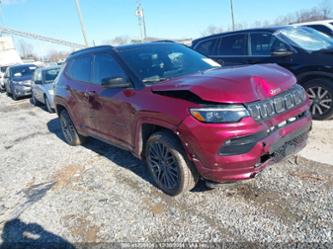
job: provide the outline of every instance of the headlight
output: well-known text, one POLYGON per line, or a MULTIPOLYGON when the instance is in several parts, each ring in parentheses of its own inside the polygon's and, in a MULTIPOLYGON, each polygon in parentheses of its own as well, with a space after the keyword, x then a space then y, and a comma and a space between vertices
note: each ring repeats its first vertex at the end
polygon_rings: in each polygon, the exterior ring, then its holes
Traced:
POLYGON ((224 105, 222 106, 207 107, 199 108, 191 108, 190 111, 192 116, 198 120, 202 122, 209 123, 228 123, 237 122, 241 120, 243 118, 249 116, 249 114, 245 107, 241 105, 224 105))

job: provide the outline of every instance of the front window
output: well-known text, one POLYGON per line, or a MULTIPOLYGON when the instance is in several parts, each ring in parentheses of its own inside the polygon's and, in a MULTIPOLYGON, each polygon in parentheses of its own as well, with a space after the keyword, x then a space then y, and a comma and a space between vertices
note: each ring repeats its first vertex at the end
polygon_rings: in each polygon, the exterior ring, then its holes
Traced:
POLYGON ((309 52, 322 50, 333 49, 333 41, 331 38, 324 34, 311 28, 303 27, 289 27, 280 30, 276 32, 276 35, 281 36, 289 40, 293 45, 303 49, 309 51, 309 52))
POLYGON ((195 73, 221 67, 218 63, 182 45, 168 43, 168 44, 152 43, 148 45, 143 45, 123 47, 118 48, 118 51, 123 60, 144 84, 153 84, 157 82, 172 78, 195 73))
POLYGON ((7 68, 6 66, 2 66, 1 68, 0 66, 0 71, 1 73, 5 73, 7 68))
POLYGON ((11 73, 13 77, 13 78, 28 77, 32 77, 33 74, 37 67, 34 65, 27 65, 29 66, 24 66, 14 67, 11 69, 11 73))
POLYGON ((46 84, 51 83, 54 81, 58 74, 60 70, 60 68, 56 68, 52 69, 46 70, 45 75, 45 82, 46 84))
POLYGON ((275 51, 282 49, 286 50, 287 48, 288 47, 275 36, 270 33, 263 32, 259 32, 257 33, 252 33, 251 36, 251 49, 252 55, 257 56, 269 56, 275 51))

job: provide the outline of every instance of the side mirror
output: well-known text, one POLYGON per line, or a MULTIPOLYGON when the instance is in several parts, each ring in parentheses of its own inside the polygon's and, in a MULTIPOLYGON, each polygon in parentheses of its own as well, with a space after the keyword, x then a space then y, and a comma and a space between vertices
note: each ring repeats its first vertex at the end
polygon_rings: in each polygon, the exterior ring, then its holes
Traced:
POLYGON ((278 49, 272 52, 272 56, 281 57, 285 56, 289 56, 293 54, 293 52, 289 50, 285 49, 278 49))
POLYGON ((121 77, 118 77, 106 78, 102 80, 101 85, 106 88, 127 88, 131 86, 131 83, 127 80, 129 79, 119 76, 121 77))

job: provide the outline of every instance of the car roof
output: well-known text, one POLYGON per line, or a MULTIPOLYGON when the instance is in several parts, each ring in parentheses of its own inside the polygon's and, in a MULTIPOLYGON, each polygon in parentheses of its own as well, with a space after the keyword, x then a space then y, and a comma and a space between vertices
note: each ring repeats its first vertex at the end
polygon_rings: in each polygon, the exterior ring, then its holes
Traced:
POLYGON ((250 32, 257 32, 255 31, 262 32, 274 32, 281 29, 288 27, 290 25, 286 25, 284 26, 276 26, 259 28, 255 28, 239 30, 235 31, 225 32, 220 33, 207 36, 196 39, 192 41, 192 44, 194 44, 202 40, 204 40, 217 37, 221 35, 235 34, 239 33, 250 32))
POLYGON ((134 44, 130 44, 117 46, 105 45, 98 46, 86 48, 81 50, 76 51, 70 54, 67 58, 67 60, 74 58, 78 56, 81 56, 86 54, 90 54, 96 52, 110 51, 111 50, 115 51, 124 50, 132 48, 136 48, 150 46, 156 46, 164 44, 179 44, 172 41, 166 40, 164 41, 159 41, 149 42, 134 44))
POLYGON ((34 64, 28 63, 30 64, 21 64, 17 65, 9 66, 10 69, 19 68, 28 67, 32 66, 38 68, 38 66, 34 64))
POLYGON ((40 70, 43 71, 51 70, 55 69, 59 69, 62 67, 58 66, 44 66, 46 67, 41 67, 40 70))

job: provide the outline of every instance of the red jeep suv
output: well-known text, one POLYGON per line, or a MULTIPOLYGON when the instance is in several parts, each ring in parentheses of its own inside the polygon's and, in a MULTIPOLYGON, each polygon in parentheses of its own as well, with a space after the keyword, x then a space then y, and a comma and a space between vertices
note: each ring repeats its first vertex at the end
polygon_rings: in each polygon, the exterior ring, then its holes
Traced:
POLYGON ((310 102, 303 88, 296 84, 296 78, 288 71, 274 64, 222 68, 219 64, 185 46, 170 42, 151 43, 116 47, 104 46, 90 48, 72 53, 68 58, 56 82, 55 103, 64 137, 69 145, 80 145, 88 135, 129 151, 137 157, 145 160, 150 173, 157 186, 170 195, 176 195, 193 188, 201 176, 210 186, 220 183, 228 183, 253 178, 270 164, 303 148, 306 142, 308 133, 311 127, 310 102))

